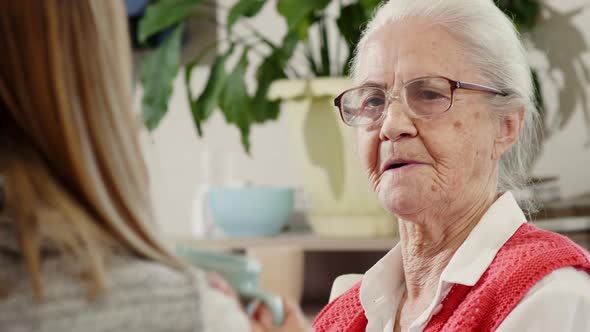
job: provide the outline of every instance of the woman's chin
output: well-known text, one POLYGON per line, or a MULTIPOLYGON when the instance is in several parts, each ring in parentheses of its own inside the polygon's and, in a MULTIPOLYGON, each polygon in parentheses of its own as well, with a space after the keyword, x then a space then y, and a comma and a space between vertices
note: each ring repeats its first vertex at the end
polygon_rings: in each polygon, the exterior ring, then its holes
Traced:
POLYGON ((409 191, 404 191, 395 189, 390 191, 379 193, 379 199, 382 205, 386 210, 402 219, 405 219, 414 216, 422 211, 427 207, 424 199, 419 197, 418 193, 409 191))

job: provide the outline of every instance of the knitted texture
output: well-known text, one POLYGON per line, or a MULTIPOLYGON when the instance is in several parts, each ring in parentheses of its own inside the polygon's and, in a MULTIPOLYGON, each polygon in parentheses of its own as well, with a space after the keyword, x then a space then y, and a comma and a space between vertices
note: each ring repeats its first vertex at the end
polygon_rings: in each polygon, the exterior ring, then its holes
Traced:
MULTIPOLYGON (((456 284, 442 302, 443 308, 438 314, 432 317, 424 331, 494 331, 534 285, 549 273, 564 267, 574 267, 590 274, 590 255, 576 245, 566 237, 539 229, 529 224, 523 224, 499 251, 487 270, 473 287, 456 284)), ((319 332, 357 332, 365 331, 367 322, 359 297, 360 282, 323 309, 314 322, 314 329, 319 332)))
POLYGON ((442 303, 443 309, 431 319, 425 331, 429 332, 438 331, 494 331, 525 296, 528 290, 548 274, 555 270, 565 267, 574 267, 590 274, 590 256, 584 251, 564 236, 539 229, 529 224, 523 224, 506 244, 502 247, 489 267, 476 284, 472 287, 460 285, 455 285, 442 303))
POLYGON ((360 286, 362 283, 358 282, 346 292, 330 303, 318 314, 313 324, 313 328, 315 332, 342 332, 365 331, 367 321, 359 298, 360 286))

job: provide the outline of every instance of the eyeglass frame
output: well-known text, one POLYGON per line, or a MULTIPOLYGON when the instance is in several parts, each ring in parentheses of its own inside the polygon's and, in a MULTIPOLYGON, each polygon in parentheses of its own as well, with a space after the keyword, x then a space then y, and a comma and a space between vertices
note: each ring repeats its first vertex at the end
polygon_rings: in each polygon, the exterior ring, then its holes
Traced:
MULTIPOLYGON (((384 117, 389 106, 390 99, 401 99, 409 108, 409 106, 406 100, 400 96, 395 95, 387 89, 374 85, 369 85, 365 86, 359 86, 348 89, 339 94, 334 100, 334 106, 338 108, 341 119, 346 125, 353 127, 362 127, 371 125, 380 122, 384 117), (342 108, 341 100, 344 95, 345 94, 353 90, 359 89, 365 87, 375 88, 383 90, 385 93, 387 105, 385 103, 384 110, 379 119, 373 122, 367 124, 357 125, 356 126, 348 124, 344 119, 342 108)), ((503 96, 508 96, 509 93, 495 88, 484 85, 456 80, 453 80, 443 76, 423 76, 411 80, 407 82, 402 86, 402 90, 408 85, 416 81, 420 80, 437 78, 447 80, 450 84, 451 90, 450 103, 448 109, 436 114, 442 114, 450 110, 453 105, 455 90, 460 89, 491 93, 503 96)))

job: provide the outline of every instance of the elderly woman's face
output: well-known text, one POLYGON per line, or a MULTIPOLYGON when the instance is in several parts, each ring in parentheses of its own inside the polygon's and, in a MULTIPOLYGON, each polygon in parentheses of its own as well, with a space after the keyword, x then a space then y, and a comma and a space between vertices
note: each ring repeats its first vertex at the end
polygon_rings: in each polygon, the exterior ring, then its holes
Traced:
MULTIPOLYGON (((447 112, 426 118, 413 118, 398 99, 391 101, 384 120, 377 124, 358 128, 358 136, 360 157, 374 190, 387 210, 404 218, 425 218, 446 213, 453 202, 471 202, 495 190, 494 174, 496 165, 495 144, 496 126, 488 111, 485 93, 460 89, 455 91, 453 105, 447 112), (392 163, 399 163, 403 167, 387 168, 392 163)), ((463 45, 444 30, 419 20, 411 20, 387 25, 372 36, 363 51, 357 74, 361 84, 371 82, 382 86, 398 95, 403 84, 413 79, 428 76, 441 76, 472 83, 486 84, 477 75, 475 68, 465 62, 463 45)))

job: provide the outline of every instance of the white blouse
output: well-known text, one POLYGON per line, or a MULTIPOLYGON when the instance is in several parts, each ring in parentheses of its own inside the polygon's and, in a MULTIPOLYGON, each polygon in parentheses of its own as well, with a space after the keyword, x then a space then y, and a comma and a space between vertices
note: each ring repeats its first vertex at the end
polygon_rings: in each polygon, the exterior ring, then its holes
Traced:
MULTIPOLYGON (((570 267, 556 270, 546 276, 535 285, 501 324, 497 331, 561 331, 590 332, 590 275, 570 267)), ((496 254, 505 243, 527 219, 511 193, 507 192, 496 200, 454 255, 440 277, 435 297, 429 306, 411 325, 408 331, 413 332, 423 331, 429 321, 442 307, 441 303, 454 284, 473 286, 490 265, 496 254)), ((360 291, 360 299, 368 321, 366 332, 392 332, 397 308, 404 291, 405 285, 400 245, 399 244, 363 275, 360 291)))

